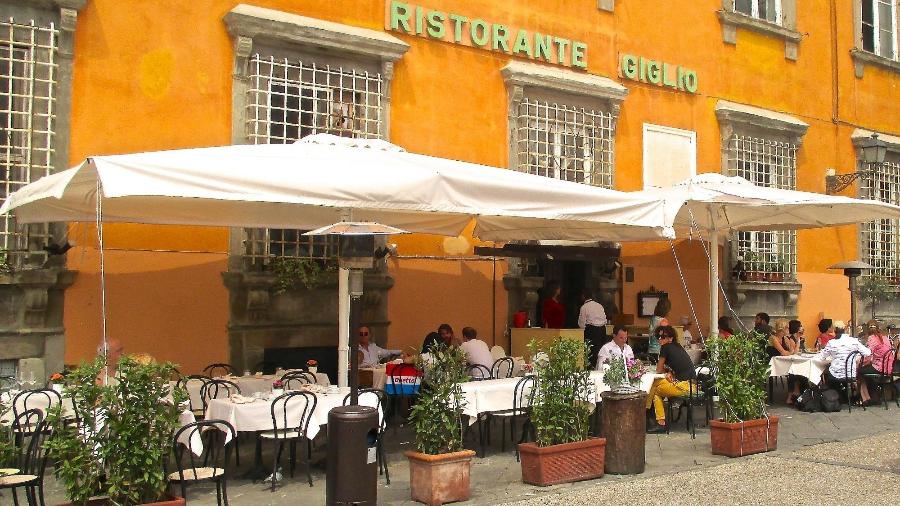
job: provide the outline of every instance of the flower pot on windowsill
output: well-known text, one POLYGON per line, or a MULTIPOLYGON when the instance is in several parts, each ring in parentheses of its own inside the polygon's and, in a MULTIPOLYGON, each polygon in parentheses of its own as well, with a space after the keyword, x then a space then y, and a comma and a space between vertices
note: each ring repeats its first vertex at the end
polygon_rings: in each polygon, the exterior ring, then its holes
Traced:
POLYGON ((534 443, 524 443, 519 445, 521 459, 522 479, 525 483, 541 486, 546 486, 558 484, 600 478, 604 473, 606 438, 592 438, 588 440, 542 447, 534 443))
POLYGON ((755 271, 750 271, 746 273, 746 282, 760 282, 765 281, 765 274, 761 272, 755 271))
POLYGON ((410 486, 411 498, 415 501, 430 505, 435 505, 468 500, 470 496, 470 475, 471 459, 477 454, 470 449, 457 452, 433 455, 412 451, 405 452, 410 464, 410 486))
POLYGON ((710 420, 710 426, 711 446, 713 454, 735 457, 771 451, 777 449, 778 422, 780 418, 771 415, 768 419, 764 418, 735 423, 729 423, 719 420, 710 420))
MULTIPOLYGON (((166 494, 160 501, 149 503, 142 503, 146 506, 185 506, 186 502, 184 498, 173 496, 166 494)), ((113 506, 114 503, 105 497, 97 497, 99 498, 89 499, 86 504, 88 506, 113 506)), ((72 506, 72 503, 66 502, 58 506, 72 506)))
POLYGON ((769 273, 769 281, 774 282, 783 282, 785 277, 784 273, 779 272, 769 273))

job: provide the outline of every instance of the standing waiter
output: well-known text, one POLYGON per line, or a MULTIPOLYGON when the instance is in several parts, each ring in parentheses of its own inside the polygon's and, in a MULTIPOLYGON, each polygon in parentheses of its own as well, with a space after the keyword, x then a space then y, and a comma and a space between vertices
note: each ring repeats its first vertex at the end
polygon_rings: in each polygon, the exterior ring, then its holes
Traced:
POLYGON ((594 300, 590 289, 586 288, 583 293, 583 303, 580 309, 578 321, 578 326, 584 330, 584 338, 589 346, 590 352, 590 363, 592 369, 596 367, 597 354, 601 347, 608 341, 605 328, 607 321, 606 313, 602 305, 594 300))

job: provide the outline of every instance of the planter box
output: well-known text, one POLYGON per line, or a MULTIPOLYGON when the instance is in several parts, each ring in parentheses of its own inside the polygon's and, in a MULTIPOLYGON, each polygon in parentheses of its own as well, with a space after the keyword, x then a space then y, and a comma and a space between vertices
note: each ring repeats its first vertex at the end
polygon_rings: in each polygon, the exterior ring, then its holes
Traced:
POLYGON ((710 420, 711 445, 713 454, 731 457, 736 457, 775 450, 777 446, 778 424, 778 416, 770 416, 768 420, 764 418, 737 423, 728 423, 718 420, 710 420))
POLYGON ((519 445, 521 459, 522 479, 525 483, 542 486, 593 479, 602 477, 604 473, 606 440, 602 438, 593 438, 588 440, 545 447, 540 447, 533 443, 524 443, 519 445))
MULTIPOLYGON (((160 502, 146 503, 146 505, 153 506, 185 506, 186 502, 184 498, 167 495, 160 502)), ((108 498, 102 497, 104 498, 98 498, 87 500, 87 506, 111 506, 115 503, 110 502, 108 498)), ((72 506, 72 503, 66 502, 58 506, 72 506)))
POLYGON ((477 454, 471 450, 463 451, 445 454, 433 455, 410 451, 405 452, 410 464, 410 483, 411 499, 429 505, 435 505, 468 500, 470 496, 470 475, 471 459, 477 454))

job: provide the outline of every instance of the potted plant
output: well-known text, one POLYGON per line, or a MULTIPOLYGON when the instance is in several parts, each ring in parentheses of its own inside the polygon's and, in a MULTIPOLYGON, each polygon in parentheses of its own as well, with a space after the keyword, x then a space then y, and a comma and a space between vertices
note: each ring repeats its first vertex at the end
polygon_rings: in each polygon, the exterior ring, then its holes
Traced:
POLYGON ((324 259, 281 257, 272 259, 271 266, 272 271, 275 275, 275 293, 281 294, 296 288, 300 285, 309 290, 319 287, 327 273, 337 270, 337 263, 332 259, 324 259))
POLYGON ((315 375, 317 372, 317 368, 318 364, 317 360, 313 359, 309 359, 308 361, 307 359, 307 368, 309 372, 315 375))
POLYGON ((175 367, 171 364, 159 364, 131 356, 122 356, 118 362, 116 377, 109 385, 102 385, 96 380, 103 372, 106 363, 102 357, 76 368, 66 379, 66 391, 80 417, 77 425, 63 423, 61 406, 50 411, 50 422, 57 430, 47 444, 49 456, 56 463, 55 474, 66 490, 67 497, 73 505, 123 505, 153 504, 160 506, 184 505, 184 499, 171 497, 166 493, 167 483, 164 465, 172 444, 172 434, 179 425, 180 405, 187 397, 183 389, 171 390, 172 402, 166 401, 170 394, 169 377, 175 367))
POLYGON ((773 253, 770 258, 770 262, 772 266, 772 271, 769 275, 769 281, 776 282, 782 282, 785 280, 788 266, 787 257, 779 255, 773 253))
MULTIPOLYGON (((475 452, 463 449, 463 418, 461 414, 465 403, 459 383, 469 380, 466 374, 467 356, 461 348, 442 344, 432 348, 431 359, 427 365, 427 388, 422 388, 415 404, 411 410, 410 419, 415 435, 415 451, 408 451, 404 454, 409 458, 411 496, 413 500, 431 505, 468 500, 470 496, 470 468, 475 452)), ((420 357, 416 365, 421 368, 425 365, 420 357)))
POLYGON ((55 391, 61 394, 63 393, 64 382, 65 376, 61 373, 57 372, 52 374, 49 378, 50 387, 55 391))
POLYGON ((723 416, 722 420, 710 420, 710 429, 712 453, 734 457, 775 450, 777 446, 778 417, 767 415, 765 402, 769 360, 764 350, 767 337, 751 331, 723 339, 715 337, 707 341, 707 348, 713 363, 716 387, 723 416))
POLYGON ((534 340, 528 345, 533 358, 536 382, 531 420, 535 430, 536 442, 520 444, 522 478, 525 483, 543 486, 603 477, 606 439, 589 437, 589 424, 595 387, 585 366, 588 362, 588 349, 583 341, 557 337, 550 344, 544 355, 540 355, 538 342, 534 340))
POLYGON ((639 360, 621 356, 617 357, 612 357, 604 363, 608 366, 604 374, 604 381, 614 393, 634 393, 640 390, 641 379, 643 375, 647 370, 646 366, 639 360))
POLYGON ((743 261, 746 272, 746 281, 751 282, 764 281, 764 276, 762 272, 760 272, 760 267, 759 258, 757 254, 751 251, 746 251, 743 255, 743 261))
POLYGON ((279 379, 275 379, 272 384, 272 392, 273 396, 279 396, 284 394, 284 383, 279 379))

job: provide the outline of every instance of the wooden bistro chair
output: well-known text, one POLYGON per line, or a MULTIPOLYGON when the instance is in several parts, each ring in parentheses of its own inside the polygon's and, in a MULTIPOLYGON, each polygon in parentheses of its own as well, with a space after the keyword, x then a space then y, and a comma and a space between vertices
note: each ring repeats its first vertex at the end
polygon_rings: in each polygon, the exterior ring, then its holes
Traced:
POLYGON ((236 369, 232 365, 225 363, 215 363, 207 366, 203 369, 203 373, 210 377, 220 377, 230 375, 237 376, 238 374, 236 369))
POLYGON ((223 420, 202 420, 185 425, 176 431, 173 437, 173 451, 176 470, 167 475, 170 486, 177 483, 180 487, 181 495, 187 501, 187 485, 203 481, 213 481, 216 485, 218 506, 228 506, 226 474, 231 448, 237 441, 236 431, 231 424, 223 420), (201 455, 197 455, 181 441, 190 441, 196 435, 200 435, 204 442, 201 455))
POLYGON ((494 361, 491 368, 491 378, 511 378, 515 367, 513 357, 502 357, 494 361))
POLYGON ((16 448, 17 454, 14 462, 20 472, 16 474, 0 477, 0 489, 11 489, 14 505, 19 506, 17 489, 24 488, 27 502, 30 506, 45 505, 43 485, 44 477, 47 461, 45 442, 50 434, 50 428, 41 410, 31 409, 21 412, 13 421, 13 429, 21 438, 16 448))
MULTIPOLYGON (((376 438, 376 458, 379 469, 379 474, 384 474, 386 478, 386 484, 390 486, 390 480, 388 467, 386 461, 386 457, 383 446, 382 439, 386 430, 387 422, 385 410, 387 399, 387 393, 383 390, 371 388, 359 389, 358 396, 358 404, 362 406, 368 406, 376 408, 379 414, 379 430, 376 438)), ((348 405, 350 400, 351 394, 347 394, 343 401, 343 405, 348 405)))
POLYGON ((470 377, 472 381, 480 381, 492 378, 491 370, 483 365, 477 364, 470 364, 466 369, 466 374, 470 377))
POLYGON ((290 471, 293 478, 296 459, 296 442, 300 439, 307 439, 307 447, 306 470, 309 486, 313 486, 310 467, 311 445, 307 433, 309 424, 316 407, 317 399, 315 395, 309 392, 299 391, 290 391, 279 396, 271 403, 271 414, 273 429, 259 433, 259 438, 275 441, 276 446, 271 483, 271 491, 275 490, 281 455, 286 442, 290 442, 290 471))

